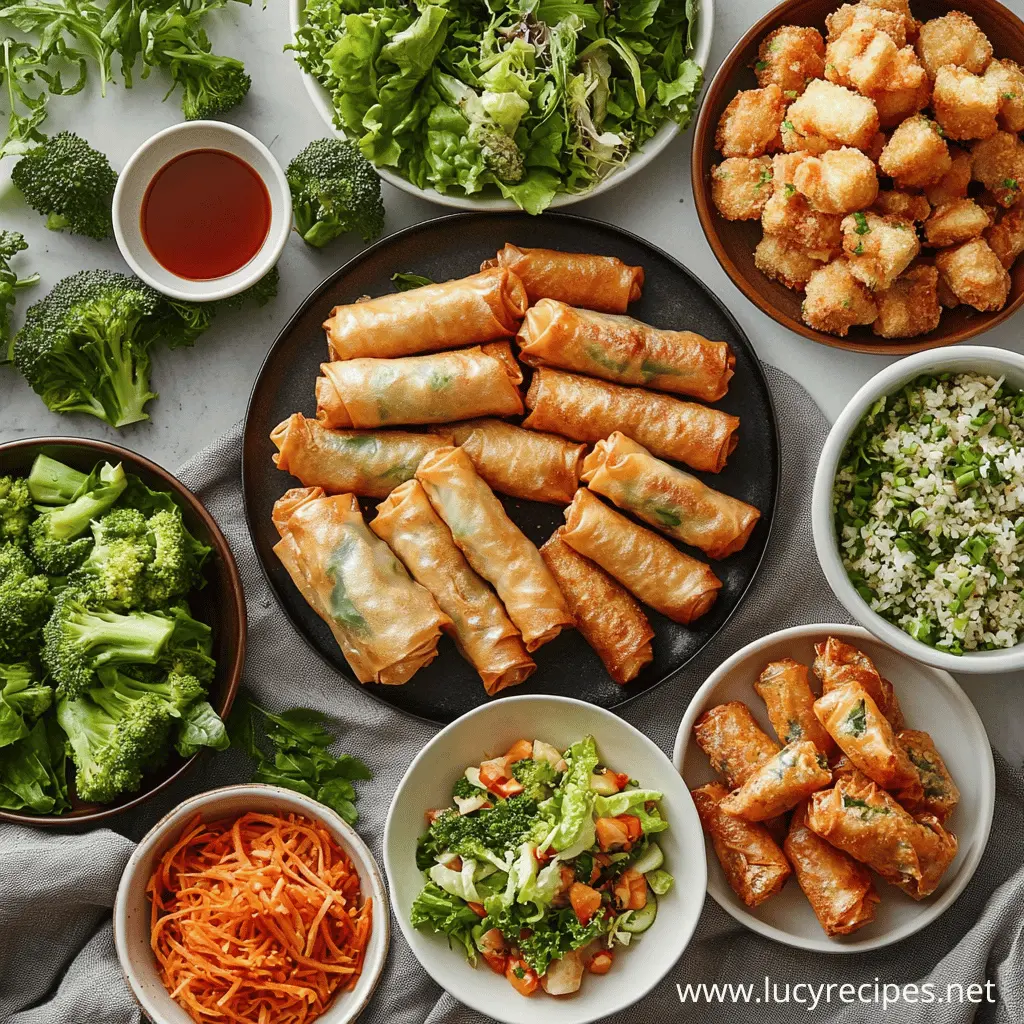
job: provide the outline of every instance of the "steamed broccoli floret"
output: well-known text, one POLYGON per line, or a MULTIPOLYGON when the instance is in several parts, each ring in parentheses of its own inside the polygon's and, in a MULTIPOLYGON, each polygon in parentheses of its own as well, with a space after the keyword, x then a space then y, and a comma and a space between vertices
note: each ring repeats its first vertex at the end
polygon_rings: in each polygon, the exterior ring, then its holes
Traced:
POLYGON ((33 501, 40 504, 51 505, 67 505, 74 499, 87 483, 89 476, 41 453, 34 461, 27 479, 28 488, 33 501))
POLYGON ((173 75, 175 82, 181 84, 183 89, 181 104, 184 117, 190 120, 214 118, 226 112, 242 102, 251 87, 251 77, 245 72, 244 63, 233 58, 201 53, 197 53, 186 57, 177 58, 173 75))
POLYGON ((548 761, 529 758, 516 762, 512 767, 512 776, 524 786, 524 794, 535 802, 539 803, 551 796, 553 787, 559 774, 548 761))
POLYGON ((166 705, 169 714, 176 718, 181 718, 193 704, 206 697, 206 689, 195 676, 173 673, 165 676, 156 681, 147 681, 136 678, 116 666, 108 665, 101 667, 97 673, 101 686, 90 689, 89 695, 92 700, 112 714, 119 705, 148 697, 155 698, 166 705))
POLYGON ((384 223, 384 208, 381 196, 380 180, 372 166, 353 143, 339 139, 320 139, 311 143, 292 160, 287 169, 287 177, 292 194, 296 228, 305 241, 311 245, 321 247, 342 234, 351 231, 359 232, 364 241, 370 241, 382 234, 384 223))
POLYGON ((153 561, 146 569, 146 600, 153 605, 164 604, 188 594, 191 589, 202 585, 201 569, 210 549, 191 535, 185 526, 180 508, 176 507, 172 510, 162 510, 155 513, 148 519, 147 526, 154 548, 153 561))
POLYGON ((13 336, 10 331, 10 312, 15 303, 17 290, 36 284, 40 278, 37 273, 21 279, 10 266, 10 260, 18 253, 28 248, 23 236, 17 231, 0 231, 0 363, 9 362, 13 359, 13 336))
POLYGON ((46 226, 52 230, 64 230, 102 240, 112 234, 111 204, 117 177, 106 156, 92 148, 83 138, 65 130, 29 151, 13 168, 12 179, 33 209, 47 217, 46 226))
POLYGON ((524 155, 514 140, 499 126, 483 122, 475 122, 470 125, 466 138, 480 147, 484 162, 498 180, 507 184, 514 184, 521 181, 525 173, 524 155))
POLYGON ((486 792, 482 787, 476 786, 472 783, 463 774, 454 784, 452 793, 453 797, 466 798, 471 798, 486 792))
POLYGON ((122 609, 131 609, 143 606, 146 596, 145 571, 154 556, 145 517, 139 510, 128 508, 113 509, 101 519, 92 523, 93 544, 90 554, 83 563, 75 582, 89 582, 93 593, 98 600, 122 609))
POLYGON ((27 482, 24 478, 18 478, 10 476, 0 476, 0 543, 10 542, 21 545, 27 541, 28 529, 33 514, 32 499, 27 482))
POLYGON ((38 646, 42 629, 50 613, 52 602, 49 582, 46 577, 37 573, 36 567, 20 548, 10 544, 0 546, 0 661, 20 660, 34 653, 38 646))
POLYGON ((0 747, 8 746, 28 735, 30 725, 51 707, 53 692, 49 686, 38 682, 36 672, 28 661, 10 664, 0 664, 0 747))

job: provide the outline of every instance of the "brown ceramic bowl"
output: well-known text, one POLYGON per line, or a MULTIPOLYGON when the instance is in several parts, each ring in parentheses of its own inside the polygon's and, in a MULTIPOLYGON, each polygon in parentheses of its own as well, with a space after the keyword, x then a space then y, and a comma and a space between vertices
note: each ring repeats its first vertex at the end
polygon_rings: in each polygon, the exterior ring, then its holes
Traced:
MULTIPOLYGON (((229 713, 239 685, 244 661, 246 634, 246 607, 239 574, 227 541, 211 515, 189 490, 161 466, 127 449, 98 440, 41 436, 0 444, 0 474, 27 474, 36 455, 42 453, 87 473, 98 461, 121 462, 127 472, 136 474, 149 488, 171 492, 183 510, 185 523, 194 536, 213 549, 205 569, 207 585, 189 598, 195 616, 212 626, 217 669, 208 699, 223 719, 229 713)), ((142 789, 108 805, 79 801, 72 785, 68 788, 73 808, 61 815, 41 815, 0 810, 0 819, 43 827, 74 826, 99 823, 142 803, 183 775, 200 755, 185 759, 172 752, 165 766, 145 776, 142 789)))
MULTIPOLYGON (((695 131, 691 171, 694 196, 701 226, 716 257, 737 287, 760 309, 784 327, 814 341, 852 351, 899 356, 956 343, 979 334, 1009 318, 1024 302, 1024 260, 1018 260, 1011 270, 1011 289, 1006 307, 994 313, 981 313, 965 306, 943 311, 939 326, 927 335, 901 341, 877 338, 868 327, 854 327, 845 339, 809 328, 800 317, 801 295, 766 277, 754 267, 753 252, 762 235, 759 221, 727 221, 719 215, 711 200, 710 171, 722 159, 714 147, 715 131, 724 109, 737 92, 758 87, 752 68, 760 41, 778 27, 789 24, 817 27, 825 36, 825 17, 840 6, 843 0, 786 0, 753 25, 726 57, 707 90, 695 131)), ((959 8, 972 17, 992 41, 996 56, 1024 63, 1024 23, 997 0, 965 0, 951 4, 925 0, 910 0, 911 9, 922 22, 959 8)))

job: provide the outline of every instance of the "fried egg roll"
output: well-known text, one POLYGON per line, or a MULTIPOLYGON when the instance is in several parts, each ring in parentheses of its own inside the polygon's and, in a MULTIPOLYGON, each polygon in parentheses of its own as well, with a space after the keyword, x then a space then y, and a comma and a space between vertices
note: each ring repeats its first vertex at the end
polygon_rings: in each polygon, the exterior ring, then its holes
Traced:
POLYGON ((493 268, 470 276, 335 307, 324 325, 332 361, 366 357, 389 358, 468 346, 515 335, 528 304, 526 290, 517 275, 503 268, 493 268))
POLYGON ((274 505, 273 522, 282 538, 273 549, 304 598, 329 627, 357 679, 362 683, 403 684, 418 670, 435 659, 440 632, 452 624, 425 588, 414 582, 388 546, 367 528, 354 495, 325 496, 321 487, 288 490, 274 505))
POLYGON ((728 792, 720 783, 711 783, 691 792, 702 826, 711 839, 713 847, 730 887, 748 907, 755 907, 781 890, 792 870, 784 854, 764 825, 733 817, 722 809, 721 805, 728 792))
POLYGON ((565 512, 566 525, 561 531, 562 539, 580 554, 598 564, 641 601, 677 622, 687 625, 706 613, 714 603, 722 584, 709 566, 681 552, 667 540, 636 524, 604 504, 588 490, 580 488, 565 512))
POLYGON ((628 265, 615 257, 563 252, 540 248, 523 248, 507 243, 494 259, 483 262, 481 268, 502 267, 512 271, 521 279, 530 302, 535 303, 544 298, 551 298, 568 304, 611 313, 624 313, 629 303, 640 298, 644 279, 643 267, 628 265))
POLYGON ((834 637, 830 637, 823 643, 815 645, 816 656, 813 666, 813 670, 822 683, 823 693, 848 681, 854 681, 866 690, 897 732, 904 727, 902 712, 891 683, 880 675, 869 657, 854 647, 834 637))
POLYGON ((620 432, 614 432, 605 440, 599 441, 583 463, 582 479, 596 492, 606 497, 619 507, 650 524, 667 536, 700 549, 712 558, 721 559, 743 548, 760 517, 760 511, 744 502, 709 488, 696 478, 654 457, 642 446, 620 432))
POLYGON ((833 741, 816 717, 813 708, 815 697, 808 680, 808 668, 789 657, 767 664, 754 684, 754 689, 765 702, 769 720, 780 741, 787 744, 800 739, 810 740, 824 755, 831 756, 836 749, 833 741))
POLYGON ((560 527, 539 550, 558 584, 581 633, 600 658, 612 679, 619 684, 629 683, 653 658, 651 642, 655 634, 640 606, 629 593, 597 565, 580 555, 562 540, 560 527))
POLYGON ((627 387, 546 368, 539 368, 534 373, 526 399, 530 412, 523 424, 527 428, 558 433, 573 440, 594 443, 619 430, 642 445, 653 455, 684 463, 699 471, 720 472, 737 443, 738 418, 718 410, 640 388, 627 387))
POLYGON ((772 757, 758 766, 746 779, 740 787, 723 799, 720 806, 726 813, 752 821, 766 821, 791 809, 816 791, 830 785, 832 778, 825 757, 810 740, 798 740, 789 744, 772 757))
POLYGON ((957 837, 945 830, 934 816, 923 815, 917 820, 889 794, 860 772, 839 777, 833 788, 815 793, 809 800, 806 823, 816 834, 874 870, 890 883, 898 886, 915 899, 922 899, 934 891, 957 851, 957 837))
POLYGON ((817 835, 806 824, 806 804, 800 804, 793 814, 783 848, 799 884, 826 934, 830 936, 850 934, 874 920, 876 906, 880 900, 869 871, 854 859, 817 835))
POLYGON ((708 757, 713 769, 724 776, 731 790, 739 787, 764 763, 779 753, 780 746, 761 730, 746 704, 739 701, 731 701, 712 708, 700 716, 694 726, 694 734, 697 744, 708 757))
POLYGON ((576 444, 556 435, 529 430, 497 419, 478 419, 436 428, 432 431, 450 438, 449 443, 459 446, 468 454, 478 473, 494 490, 518 498, 564 505, 570 502, 578 486, 586 445, 576 444))
POLYGON ((476 472, 468 455, 458 447, 444 447, 427 454, 415 473, 434 509, 447 525, 456 544, 474 570, 494 587, 514 625, 520 630, 527 650, 532 652, 575 623, 553 576, 536 548, 511 521, 490 488, 476 472))
POLYGON ((921 797, 921 786, 919 776, 907 753, 897 741, 891 726, 867 691, 855 682, 851 681, 831 689, 815 702, 814 711, 817 718, 839 747, 859 770, 885 789, 900 790, 911 800, 921 797))
POLYGON ((522 682, 535 671, 536 665, 526 652, 522 639, 494 592, 473 570, 455 544, 448 528, 433 509, 421 484, 414 479, 401 484, 378 506, 376 518, 371 521, 370 528, 395 551, 415 580, 429 591, 451 622, 446 628, 462 655, 479 672, 487 693, 491 695, 522 682))
POLYGON ((532 366, 548 365, 587 374, 620 384, 637 385, 694 397, 707 401, 716 401, 725 395, 734 372, 735 357, 727 343, 711 341, 693 332, 658 329, 631 317, 578 308, 550 299, 543 299, 528 310, 516 339, 524 362, 532 366))
POLYGON ((322 364, 316 384, 317 418, 323 426, 333 428, 371 428, 396 425, 440 423, 486 415, 517 415, 524 410, 518 386, 524 379, 507 341, 457 351, 390 359, 360 358, 322 364))
POLYGON ((896 735, 897 741, 907 753, 919 776, 922 788, 921 798, 914 802, 908 801, 907 807, 914 813, 928 813, 944 823, 952 813, 960 800, 960 793, 930 735, 926 732, 914 730, 903 730, 896 735))
POLYGON ((384 498, 398 485, 412 478, 419 462, 426 453, 447 443, 442 437, 405 431, 337 431, 326 428, 317 421, 296 413, 276 427, 270 437, 279 450, 273 458, 278 468, 299 479, 305 487, 320 486, 328 493, 354 493, 361 496, 384 498))

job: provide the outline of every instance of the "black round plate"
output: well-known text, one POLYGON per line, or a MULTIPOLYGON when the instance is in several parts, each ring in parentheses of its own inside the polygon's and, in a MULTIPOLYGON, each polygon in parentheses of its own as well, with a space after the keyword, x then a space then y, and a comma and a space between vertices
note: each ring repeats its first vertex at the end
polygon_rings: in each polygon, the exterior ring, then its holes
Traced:
MULTIPOLYGON (((660 327, 691 329, 713 339, 729 341, 737 357, 729 394, 716 406, 741 417, 738 446, 722 474, 699 474, 712 486, 759 507, 763 515, 744 550, 712 566, 724 585, 712 610, 688 629, 646 609, 655 633, 653 662, 630 684, 620 687, 610 679, 596 655, 577 632, 568 630, 534 654, 539 668, 529 680, 509 693, 549 693, 584 699, 607 708, 616 707, 671 677, 710 642, 741 602, 758 569, 768 541, 779 483, 779 446, 774 409, 761 365, 740 327, 717 298, 682 265, 662 251, 622 229, 574 216, 549 213, 537 218, 522 214, 467 214, 444 217, 400 231, 360 253, 314 290, 293 316, 270 351, 253 387, 245 425, 242 476, 247 521, 258 559, 285 612, 312 647, 348 680, 358 686, 329 629, 306 603, 271 550, 279 537, 271 521, 272 504, 297 481, 273 467, 271 429, 295 411, 315 416, 314 381, 327 352, 322 324, 333 306, 395 290, 390 278, 397 272, 412 272, 442 281, 474 273, 507 241, 524 246, 613 255, 645 269, 643 298, 629 307, 631 315, 660 327)), ((448 722, 489 699, 474 669, 459 656, 449 637, 443 637, 438 658, 403 686, 366 685, 368 692, 404 712, 436 722, 448 722)), ((561 507, 504 498, 509 515, 538 546, 564 521, 561 507)), ((372 518, 374 501, 363 501, 364 511, 372 518)))

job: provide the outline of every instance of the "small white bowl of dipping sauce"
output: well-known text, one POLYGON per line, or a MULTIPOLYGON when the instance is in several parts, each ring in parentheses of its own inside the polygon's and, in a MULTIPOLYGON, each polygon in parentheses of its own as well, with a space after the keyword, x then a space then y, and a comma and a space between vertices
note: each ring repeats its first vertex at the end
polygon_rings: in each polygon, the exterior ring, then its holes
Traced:
POLYGON ((163 294, 178 300, 203 302, 223 299, 244 291, 272 269, 284 249, 292 224, 291 196, 285 173, 266 146, 251 134, 231 124, 207 119, 178 124, 153 135, 132 155, 117 181, 112 208, 115 239, 125 260, 138 277, 163 294))

